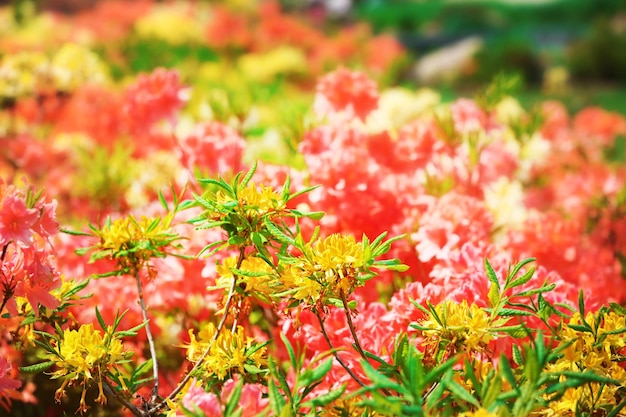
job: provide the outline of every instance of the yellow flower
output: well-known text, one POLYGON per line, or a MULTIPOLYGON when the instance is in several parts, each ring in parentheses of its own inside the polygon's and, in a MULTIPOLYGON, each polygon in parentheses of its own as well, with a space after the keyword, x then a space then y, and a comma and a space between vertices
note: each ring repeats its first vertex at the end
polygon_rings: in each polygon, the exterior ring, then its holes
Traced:
POLYGON ((138 35, 143 38, 161 40, 173 45, 181 45, 199 43, 204 41, 203 31, 197 16, 186 15, 185 11, 173 6, 167 7, 157 7, 149 14, 139 19, 135 25, 135 29, 138 35))
POLYGON ((210 323, 201 329, 196 339, 193 329, 189 331, 190 342, 186 345, 187 351, 186 358, 192 362, 198 362, 210 344, 210 350, 201 367, 207 377, 214 376, 221 380, 234 371, 244 374, 247 372, 244 365, 252 365, 258 368, 267 367, 267 350, 264 346, 256 349, 256 344, 253 338, 245 336, 243 327, 239 325, 234 333, 226 329, 221 332, 211 345, 211 342, 215 336, 216 330, 214 324, 210 323))
POLYGON ((438 340, 444 340, 456 347, 464 346, 467 351, 481 351, 494 337, 491 333, 491 325, 489 316, 485 310, 474 304, 468 306, 467 301, 463 300, 460 304, 453 301, 445 301, 434 307, 437 315, 441 320, 440 324, 431 313, 431 317, 421 322, 420 326, 428 329, 422 331, 428 335, 432 335, 438 340))
MULTIPOLYGON (((266 301, 280 288, 280 283, 276 278, 273 270, 266 262, 259 258, 255 257, 250 257, 243 260, 239 269, 242 271, 247 271, 251 273, 250 275, 238 275, 238 286, 247 294, 252 294, 266 301)), ((224 260, 221 264, 215 268, 220 277, 216 281, 216 286, 220 288, 230 288, 234 275, 231 269, 236 267, 237 255, 224 260)))
POLYGON ((144 262, 154 257, 164 256, 163 250, 169 246, 174 241, 178 239, 177 235, 169 229, 172 216, 168 215, 165 219, 157 218, 142 217, 138 220, 131 215, 109 222, 99 230, 94 233, 101 239, 97 246, 98 252, 96 258, 104 257, 102 254, 118 260, 121 267, 130 269, 132 273, 141 267, 144 262))
POLYGON ((82 390, 80 405, 77 412, 83 413, 89 409, 85 402, 85 393, 90 380, 95 380, 98 386, 99 394, 95 401, 104 405, 106 401, 102 385, 102 376, 118 362, 126 357, 126 353, 120 340, 94 329, 93 324, 84 324, 77 330, 66 329, 63 333, 63 337, 56 343, 56 353, 48 355, 54 360, 57 370, 53 373, 53 377, 65 377, 62 385, 55 393, 55 399, 58 403, 66 396, 65 389, 69 384, 80 383, 82 390))
MULTIPOLYGON (((250 182, 247 187, 239 190, 237 197, 238 207, 236 211, 243 215, 248 217, 253 216, 261 216, 271 212, 275 212, 279 213, 286 209, 286 205, 282 198, 273 188, 262 185, 257 187, 254 182, 250 182)), ((220 204, 236 201, 230 196, 225 194, 219 190, 216 195, 216 201, 220 204)))
POLYGON ((48 73, 50 64, 48 59, 44 54, 36 52, 22 52, 8 55, 3 58, 0 64, 0 96, 14 98, 34 94, 39 88, 44 87, 48 73))
POLYGON ((322 288, 321 284, 302 273, 303 272, 292 265, 287 265, 281 273, 280 279, 285 289, 288 289, 282 294, 290 294, 294 299, 316 303, 319 299, 322 288))
POLYGON ((52 75, 56 88, 63 91, 73 91, 85 84, 90 83, 105 83, 108 79, 105 65, 95 53, 81 46, 74 44, 66 44, 53 56, 51 67, 52 75))
POLYGON ((306 256, 310 263, 304 267, 309 270, 307 271, 320 277, 317 280, 325 287, 327 287, 332 295, 337 296, 342 292, 346 295, 352 292, 355 286, 358 285, 357 279, 358 275, 365 264, 363 245, 356 242, 353 236, 349 235, 333 234, 323 239, 319 240, 314 244, 306 246, 306 256))

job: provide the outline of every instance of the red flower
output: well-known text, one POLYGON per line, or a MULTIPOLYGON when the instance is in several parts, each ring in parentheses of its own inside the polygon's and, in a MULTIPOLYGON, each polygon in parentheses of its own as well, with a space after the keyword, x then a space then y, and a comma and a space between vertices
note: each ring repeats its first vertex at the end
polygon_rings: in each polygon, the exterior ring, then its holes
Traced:
POLYGON ((364 73, 350 70, 342 67, 323 77, 318 83, 316 90, 316 96, 314 106, 315 111, 321 116, 332 116, 338 113, 345 113, 345 116, 350 117, 355 116, 364 121, 370 112, 377 107, 379 98, 376 82, 367 77, 364 73))
POLYGON ((19 196, 15 189, 11 187, 7 190, 7 194, 2 199, 0 210, 0 245, 5 245, 12 241, 19 242, 22 246, 27 247, 31 245, 31 229, 37 222, 39 218, 38 210, 34 208, 27 208, 26 204, 23 198, 19 196))
POLYGON ((174 70, 169 70, 162 68, 157 68, 150 75, 143 74, 139 75, 135 83, 127 88, 126 92, 124 109, 131 132, 148 131, 154 123, 164 119, 171 118, 183 105, 182 93, 183 86, 180 82, 178 72, 174 70))

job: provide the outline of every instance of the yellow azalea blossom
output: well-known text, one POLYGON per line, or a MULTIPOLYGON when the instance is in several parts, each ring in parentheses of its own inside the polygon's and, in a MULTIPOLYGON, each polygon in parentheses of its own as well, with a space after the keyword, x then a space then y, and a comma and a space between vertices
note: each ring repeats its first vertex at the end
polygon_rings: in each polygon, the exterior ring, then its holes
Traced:
POLYGON ((108 78, 105 65, 95 53, 84 47, 76 44, 69 43, 64 45, 52 58, 51 66, 52 78, 57 89, 63 91, 73 91, 82 86, 89 83, 97 83, 101 84, 107 82, 108 78))
POLYGON ((352 292, 355 286, 359 285, 357 278, 365 264, 363 245, 355 241, 354 237, 350 235, 333 234, 327 237, 307 246, 305 250, 306 261, 302 266, 306 274, 315 278, 323 287, 327 288, 330 295, 338 297, 342 291, 345 296, 352 292))
POLYGON ((117 260, 121 267, 133 273, 140 269, 150 259, 154 257, 160 257, 164 255, 164 249, 170 246, 172 242, 178 239, 177 235, 170 230, 171 214, 164 219, 144 217, 137 219, 130 215, 110 222, 94 233, 101 239, 97 246, 98 252, 91 257, 102 258, 103 254, 117 260))
POLYGON ((427 328, 427 330, 422 330, 425 334, 434 336, 439 340, 446 340, 450 342, 455 346, 464 346, 467 351, 480 351, 495 337, 490 333, 491 325, 488 312, 474 304, 468 306, 467 301, 463 300, 460 304, 452 301, 445 301, 437 305, 434 309, 442 322, 441 324, 432 316, 418 324, 422 327, 427 328))
POLYGON ((98 384, 98 396, 95 401, 101 404, 105 404, 107 400, 103 390, 102 377, 113 366, 119 361, 126 358, 127 354, 120 340, 94 329, 93 324, 84 324, 77 330, 65 329, 62 338, 57 342, 52 342, 57 353, 48 355, 55 363, 57 370, 52 374, 55 378, 64 377, 62 385, 55 393, 55 401, 59 402, 66 396, 65 389, 68 385, 79 384, 83 387, 78 413, 83 413, 89 409, 85 402, 85 394, 88 385, 92 379, 98 384))
MULTIPOLYGON (((281 212, 286 209, 286 205, 282 198, 273 188, 261 185, 257 187, 254 182, 250 182, 247 187, 238 190, 237 200, 239 204, 237 211, 246 216, 261 216, 271 212, 281 212)), ((216 195, 216 200, 218 204, 222 204, 235 201, 232 197, 219 190, 216 195)))
MULTIPOLYGON (((246 293, 251 293, 264 300, 269 300, 276 291, 280 289, 280 284, 275 278, 274 271, 266 262, 259 258, 255 257, 249 257, 243 260, 239 269, 243 271, 248 271, 255 274, 260 274, 256 276, 238 275, 238 286, 246 293)), ((219 276, 216 281, 217 288, 230 288, 234 276, 231 268, 236 268, 237 259, 237 255, 226 259, 215 268, 219 276)))
POLYGON ((314 303, 319 300, 322 289, 322 285, 318 282, 302 273, 303 272, 292 265, 287 265, 281 273, 280 280, 284 287, 288 289, 286 292, 292 297, 297 300, 314 303))
POLYGON ((217 328, 210 322, 196 336, 192 330, 189 331, 190 342, 185 346, 187 359, 194 363, 199 361, 202 355, 210 345, 210 350, 201 367, 206 377, 216 377, 221 380, 235 371, 241 374, 246 374, 245 365, 252 365, 261 368, 267 366, 267 349, 264 347, 254 350, 256 344, 253 338, 246 337, 242 326, 238 326, 234 333, 226 329, 221 332, 212 343, 217 328))
POLYGON ((45 85, 45 80, 49 74, 49 60, 44 54, 37 52, 19 52, 21 53, 10 54, 5 56, 0 63, 0 96, 11 98, 21 97, 34 94, 41 87, 45 85))
POLYGON ((169 5, 168 6, 156 7, 148 14, 137 20, 134 29, 139 37, 147 39, 155 39, 164 41, 171 45, 180 45, 197 44, 204 41, 203 30, 201 24, 198 20, 198 16, 194 16, 187 14, 184 9, 169 5))

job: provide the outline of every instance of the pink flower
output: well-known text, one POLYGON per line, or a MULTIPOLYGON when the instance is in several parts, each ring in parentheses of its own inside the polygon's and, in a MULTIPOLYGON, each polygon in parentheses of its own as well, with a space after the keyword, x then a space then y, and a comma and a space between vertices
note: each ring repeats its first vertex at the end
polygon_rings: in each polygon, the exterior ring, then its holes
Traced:
POLYGON ((219 122, 207 122, 196 125, 190 135, 180 140, 181 163, 192 171, 198 170, 203 174, 215 174, 219 173, 223 175, 228 172, 235 173, 244 169, 242 161, 243 154, 246 144, 243 138, 232 128, 219 122))
POLYGON ((378 93, 376 83, 361 72, 353 71, 342 67, 323 77, 318 83, 316 90, 317 91, 314 104, 314 108, 317 114, 321 116, 332 116, 343 111, 348 118, 354 116, 364 121, 370 112, 376 108, 378 104, 378 93))
POLYGON ((22 246, 27 247, 32 244, 31 237, 32 232, 31 228, 35 225, 38 220, 39 216, 38 210, 32 208, 28 209, 23 198, 11 187, 3 198, 0 208, 0 245, 5 245, 12 241, 19 242, 22 246))
POLYGON ((0 355, 0 405, 4 406, 7 410, 10 406, 10 398, 15 396, 15 390, 21 387, 21 382, 13 378, 12 373, 12 365, 5 358, 0 355))
MULTIPOLYGON (((198 383, 196 380, 193 380, 191 385, 184 397, 183 396, 182 403, 183 407, 191 411, 198 409, 202 411, 206 417, 218 417, 222 416, 221 406, 219 397, 215 394, 206 392, 198 383)), ((182 416, 186 414, 180 412, 176 412, 178 416, 182 416)))
POLYGON ((148 131, 154 123, 164 119, 170 118, 183 106, 182 92, 183 86, 180 82, 178 72, 157 67, 151 74, 140 74, 134 84, 127 88, 125 100, 124 109, 131 132, 148 131))

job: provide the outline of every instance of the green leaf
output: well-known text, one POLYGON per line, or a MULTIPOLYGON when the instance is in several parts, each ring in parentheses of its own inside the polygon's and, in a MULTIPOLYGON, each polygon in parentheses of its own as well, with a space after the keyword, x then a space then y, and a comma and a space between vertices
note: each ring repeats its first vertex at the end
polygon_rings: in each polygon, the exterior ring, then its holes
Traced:
POLYGON ((500 284, 497 276, 492 266, 489 262, 487 258, 485 258, 484 261, 484 265, 487 276, 490 282, 497 288, 498 292, 500 291, 500 284))
POLYGON ((583 291, 581 288, 579 292, 578 302, 578 306, 581 319, 581 320, 585 321, 585 313, 584 296, 583 291))
MULTIPOLYGON (((152 369, 153 363, 153 359, 151 358, 139 365, 132 374, 131 379, 131 380, 135 380, 138 376, 142 375, 152 369)), ((150 380, 153 378, 152 376, 148 379, 150 380)))
POLYGON ((227 403, 225 408, 224 415, 226 417, 231 417, 235 409, 238 405, 240 400, 243 386, 243 380, 241 378, 233 390, 227 403))
POLYGON ((331 403, 340 397, 344 392, 347 385, 345 382, 342 386, 334 390, 332 390, 325 394, 320 395, 310 400, 303 403, 302 406, 305 407, 322 407, 326 405, 331 403))
POLYGON ((97 306, 96 305, 95 310, 96 316, 99 324, 103 331, 107 332, 107 327, 106 323, 101 315, 101 314, 97 306))
POLYGON ((572 329, 580 332, 593 333, 593 330, 590 328, 588 324, 586 325, 566 324, 568 327, 572 329))
POLYGON ((451 374, 449 373, 444 381, 446 387, 456 398, 478 407, 480 407, 478 400, 473 396, 464 388, 452 379, 451 374))
MULTIPOLYGON (((504 377, 514 390, 518 390, 516 380, 508 359, 503 353, 500 356, 499 368, 502 373, 504 377)), ((519 354, 519 348, 518 351, 519 354)))
POLYGON ((167 202, 161 190, 159 190, 158 193, 158 197, 160 202, 166 211, 169 211, 169 207, 167 202))
POLYGON ((37 373, 45 370, 52 366, 56 362, 52 361, 47 361, 49 362, 44 362, 28 366, 19 367, 19 370, 24 373, 37 373))
POLYGON ((256 171, 257 167, 257 161, 254 161, 253 165, 251 167, 245 176, 240 183, 240 188, 246 188, 248 184, 256 171))
POLYGON ((506 286, 507 289, 517 287, 525 284, 532 279, 533 276, 535 272, 535 268, 531 268, 526 272, 519 278, 510 283, 506 286))
POLYGON ((534 316, 534 314, 530 312, 521 310, 507 308, 503 308, 499 310, 499 316, 507 317, 512 316, 534 316))
POLYGON ((303 212, 299 210, 293 209, 289 211, 296 216, 298 217, 302 217, 309 218, 313 220, 319 220, 324 217, 325 213, 325 212, 321 211, 311 212, 303 212))
POLYGON ((289 355, 289 359, 293 368, 293 370, 297 372, 300 371, 300 364, 296 359, 296 355, 293 349, 293 346, 291 346, 291 343, 285 334, 281 332, 280 335, 280 340, 282 340, 284 345, 287 350, 287 354, 289 355))
POLYGON ((298 384, 301 387, 307 386, 314 382, 316 382, 323 378, 330 370, 332 368, 332 364, 333 358, 329 358, 313 369, 306 369, 301 375, 298 384))
MULTIPOLYGON (((537 259, 533 258, 528 258, 519 262, 514 268, 508 275, 509 280, 514 278, 519 272, 523 267, 530 263, 535 261, 537 259)), ((513 285, 512 284, 509 288, 513 287, 513 285)))
POLYGON ((77 231, 64 228, 59 228, 60 232, 71 235, 78 236, 92 236, 93 238, 93 234, 80 231, 77 231))
POLYGON ((197 181, 202 184, 210 184, 215 185, 225 190, 230 196, 234 196, 234 194, 233 190, 230 186, 230 185, 226 183, 222 180, 220 179, 219 181, 211 178, 208 178, 204 179, 198 178, 197 181))
POLYGON ((518 297, 524 297, 543 293, 553 291, 556 286, 556 284, 552 283, 553 284, 546 285, 539 288, 535 288, 530 290, 524 291, 517 294, 515 295, 518 297))
POLYGON ((278 241, 282 243, 289 244, 293 244, 295 240, 288 236, 277 226, 269 220, 266 216, 264 219, 264 223, 267 229, 272 236, 278 241))
POLYGON ((321 187, 318 185, 314 186, 312 186, 296 192, 295 193, 290 195, 289 200, 291 200, 301 195, 309 192, 315 189, 321 187))

